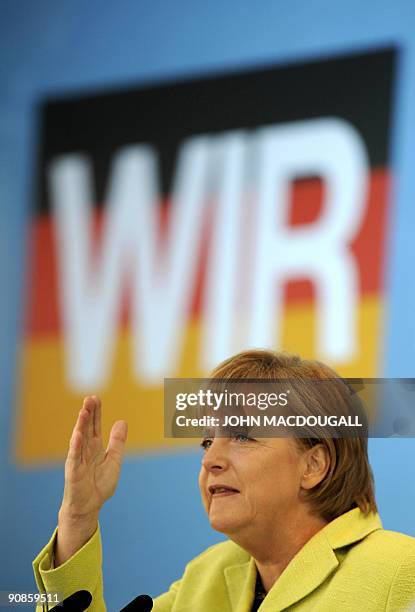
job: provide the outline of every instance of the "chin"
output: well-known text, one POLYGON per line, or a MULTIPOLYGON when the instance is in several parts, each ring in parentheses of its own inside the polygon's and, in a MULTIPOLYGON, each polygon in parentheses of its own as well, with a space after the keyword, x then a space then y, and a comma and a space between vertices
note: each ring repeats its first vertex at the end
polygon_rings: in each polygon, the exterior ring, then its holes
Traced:
POLYGON ((234 516, 219 516, 214 514, 209 517, 209 521, 212 528, 216 531, 229 535, 235 532, 240 528, 240 521, 236 521, 234 516))

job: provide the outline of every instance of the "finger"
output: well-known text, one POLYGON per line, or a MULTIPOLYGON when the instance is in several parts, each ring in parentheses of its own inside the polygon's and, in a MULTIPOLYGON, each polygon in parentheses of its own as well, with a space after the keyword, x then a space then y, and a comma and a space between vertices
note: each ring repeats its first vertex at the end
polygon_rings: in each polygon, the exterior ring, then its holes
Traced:
POLYGON ((83 405, 79 412, 77 421, 76 422, 74 429, 74 431, 78 431, 83 435, 87 433, 88 422, 89 418, 89 411, 87 407, 86 406, 86 402, 87 398, 85 398, 83 404, 83 405))
MULTIPOLYGON (((91 404, 90 397, 84 397, 83 405, 79 413, 78 417, 73 433, 78 432, 81 436, 81 456, 82 460, 86 460, 88 456, 89 441, 91 436, 91 430, 93 430, 93 417, 90 404, 91 404)), ((93 400, 92 402, 93 406, 94 404, 93 400)))
POLYGON ((116 461, 120 465, 121 465, 123 458, 125 443, 127 438, 128 430, 128 426, 126 421, 121 420, 115 422, 111 429, 109 441, 106 453, 106 456, 116 461))
POLYGON ((96 405, 95 399, 91 396, 87 396, 84 400, 83 405, 83 409, 87 411, 88 417, 87 416, 85 427, 86 425, 86 442, 87 444, 94 434, 94 416, 96 405))
POLYGON ((80 431, 75 429, 72 434, 69 446, 67 461, 70 467, 75 468, 82 462, 82 439, 83 437, 80 431))
POLYGON ((101 438, 102 434, 101 425, 101 402, 99 397, 97 396, 93 396, 95 403, 94 419, 93 424, 94 432, 94 436, 98 438, 101 438))

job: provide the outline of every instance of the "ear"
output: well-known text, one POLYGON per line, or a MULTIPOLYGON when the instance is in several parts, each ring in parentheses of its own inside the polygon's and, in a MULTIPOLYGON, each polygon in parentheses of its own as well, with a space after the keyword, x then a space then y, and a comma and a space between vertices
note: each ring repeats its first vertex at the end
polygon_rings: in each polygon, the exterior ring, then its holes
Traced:
POLYGON ((323 480, 327 473, 330 465, 330 459, 327 447, 323 444, 317 444, 311 448, 305 453, 304 460, 304 468, 301 480, 301 487, 304 489, 311 489, 317 485, 323 480))

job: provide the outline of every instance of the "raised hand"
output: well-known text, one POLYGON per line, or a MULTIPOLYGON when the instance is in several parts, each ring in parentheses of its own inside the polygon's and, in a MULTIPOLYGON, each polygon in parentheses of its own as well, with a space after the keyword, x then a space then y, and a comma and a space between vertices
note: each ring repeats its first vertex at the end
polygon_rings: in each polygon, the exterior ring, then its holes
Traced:
POLYGON ((64 493, 58 521, 58 535, 55 550, 55 566, 60 565, 81 548, 97 529, 99 511, 106 500, 114 494, 119 478, 122 462, 125 442, 127 437, 127 424, 124 420, 115 422, 111 430, 109 442, 106 451, 103 446, 101 428, 101 404, 99 398, 94 396, 85 398, 72 434, 68 454, 65 465, 65 480, 64 493))

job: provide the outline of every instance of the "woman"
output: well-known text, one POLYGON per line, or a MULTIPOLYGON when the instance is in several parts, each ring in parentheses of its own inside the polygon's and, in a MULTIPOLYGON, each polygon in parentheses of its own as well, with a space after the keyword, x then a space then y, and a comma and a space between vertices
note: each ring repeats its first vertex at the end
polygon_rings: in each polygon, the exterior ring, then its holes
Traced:
MULTIPOLYGON (((360 437, 261 438, 252 439, 240 433, 227 437, 211 437, 203 440, 204 453, 199 478, 202 499, 212 527, 228 536, 229 540, 211 547, 189 563, 181 579, 172 584, 168 592, 154 599, 155 612, 249 612, 260 608, 261 612, 275 612, 283 610, 330 612, 373 611, 404 611, 415 602, 415 538, 383 530, 376 506, 372 477, 367 455, 367 439, 360 437)), ((128 425, 123 421, 116 422, 111 431, 108 449, 104 451, 101 438, 101 408, 98 398, 90 397, 85 400, 73 432, 65 468, 65 487, 57 528, 50 541, 33 562, 39 591, 58 591, 66 597, 78 589, 87 589, 94 595, 90 610, 105 610, 102 592, 101 551, 98 517, 101 506, 114 493, 119 476, 128 425)), ((229 359, 214 370, 213 377, 229 380, 238 379, 292 380, 304 406, 329 413, 331 405, 344 414, 355 412, 355 399, 349 388, 330 368, 318 362, 302 360, 294 355, 248 350, 229 359), (317 386, 306 382, 334 380, 338 382, 325 388, 323 396, 317 386)))

